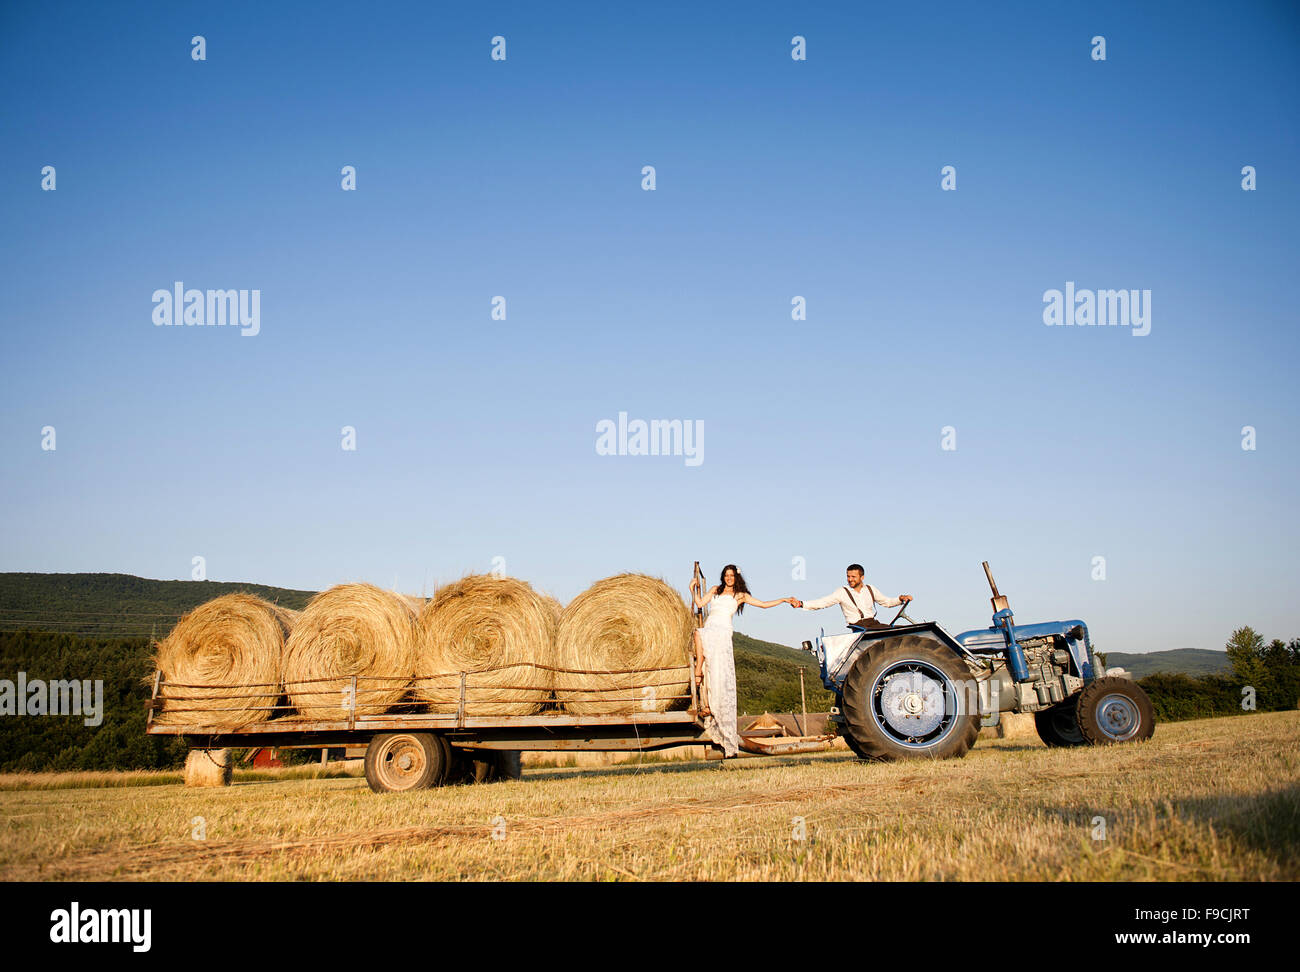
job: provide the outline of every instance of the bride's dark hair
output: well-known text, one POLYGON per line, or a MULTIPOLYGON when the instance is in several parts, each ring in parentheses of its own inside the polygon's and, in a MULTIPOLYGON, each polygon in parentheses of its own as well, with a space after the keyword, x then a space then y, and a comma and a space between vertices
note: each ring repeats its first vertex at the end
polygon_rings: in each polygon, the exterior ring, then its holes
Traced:
MULTIPOLYGON (((726 573, 729 569, 734 572, 734 580, 733 589, 736 594, 750 594, 749 590, 743 577, 738 568, 733 564, 729 564, 722 569, 719 584, 712 590, 715 596, 719 594, 724 590, 726 585, 725 578, 726 573)), ((737 608, 737 614, 743 613, 744 604, 739 604, 737 608)))

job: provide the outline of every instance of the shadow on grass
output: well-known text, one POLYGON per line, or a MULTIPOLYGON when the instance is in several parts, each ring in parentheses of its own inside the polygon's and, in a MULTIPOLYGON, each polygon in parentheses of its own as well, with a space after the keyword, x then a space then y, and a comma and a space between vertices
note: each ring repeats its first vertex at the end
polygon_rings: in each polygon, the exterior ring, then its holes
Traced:
MULTIPOLYGON (((1273 859, 1292 870, 1300 856, 1300 784, 1293 784, 1248 794, 1171 797, 1155 805, 1156 818, 1163 822, 1172 818, 1212 827, 1217 834, 1228 837, 1273 859)), ((1042 807, 1044 812, 1074 826, 1090 828, 1094 817, 1102 817, 1109 821, 1133 816, 1134 810, 1117 811, 1112 807, 1077 807, 1042 807)))
POLYGON ((673 774, 715 770, 721 765, 722 761, 700 761, 652 762, 640 763, 633 761, 605 766, 573 767, 532 767, 524 769, 523 782, 535 781, 565 780, 577 777, 619 777, 650 774, 673 774))
POLYGON ((571 779, 576 776, 591 777, 620 777, 632 775, 689 773, 694 772, 743 772, 777 766, 807 766, 824 763, 855 763, 873 765, 849 753, 838 753, 813 756, 798 754, 783 756, 768 756, 748 755, 726 760, 686 760, 637 762, 632 761, 604 766, 578 767, 530 767, 525 769, 524 781, 536 781, 571 779))
POLYGON ((1049 748, 1040 743, 1027 743, 1023 744, 1007 743, 1002 740, 997 740, 997 745, 990 745, 995 741, 989 740, 982 740, 971 749, 971 753, 987 752, 1006 753, 1041 752, 1048 752, 1049 748))
POLYGON ((314 775, 298 775, 279 777, 254 777, 241 779, 237 774, 234 778, 230 786, 238 787, 254 785, 276 784, 294 782, 314 782, 352 780, 366 786, 366 778, 362 775, 348 773, 314 775))

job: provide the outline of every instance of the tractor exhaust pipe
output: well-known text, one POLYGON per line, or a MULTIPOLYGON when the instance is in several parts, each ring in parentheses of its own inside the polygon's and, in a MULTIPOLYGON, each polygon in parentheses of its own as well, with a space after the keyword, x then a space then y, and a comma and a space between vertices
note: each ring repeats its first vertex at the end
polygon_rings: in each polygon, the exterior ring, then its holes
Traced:
MULTIPOLYGON (((994 613, 1004 610, 1010 610, 1008 598, 1000 594, 987 561, 984 561, 982 565, 992 593, 991 603, 994 613)), ((1012 617, 1007 620, 1014 624, 1014 618, 1012 617)))

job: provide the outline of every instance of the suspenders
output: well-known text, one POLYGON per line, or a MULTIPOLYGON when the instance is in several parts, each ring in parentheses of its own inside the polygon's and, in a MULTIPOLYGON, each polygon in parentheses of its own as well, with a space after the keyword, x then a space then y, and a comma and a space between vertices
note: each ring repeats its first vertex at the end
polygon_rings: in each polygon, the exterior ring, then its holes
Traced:
POLYGON ((866 616, 853 595, 852 590, 846 586, 842 589, 844 589, 848 595, 852 604, 859 612, 860 616, 859 620, 865 620, 866 616))

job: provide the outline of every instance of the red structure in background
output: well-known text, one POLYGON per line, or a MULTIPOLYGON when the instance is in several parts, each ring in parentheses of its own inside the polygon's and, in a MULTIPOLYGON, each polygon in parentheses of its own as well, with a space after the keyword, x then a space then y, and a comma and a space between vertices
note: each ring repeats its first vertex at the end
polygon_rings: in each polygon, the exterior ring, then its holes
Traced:
POLYGON ((275 768, 282 767, 283 763, 278 757, 275 748, 262 748, 257 750, 253 753, 251 758, 252 766, 256 768, 275 768))

